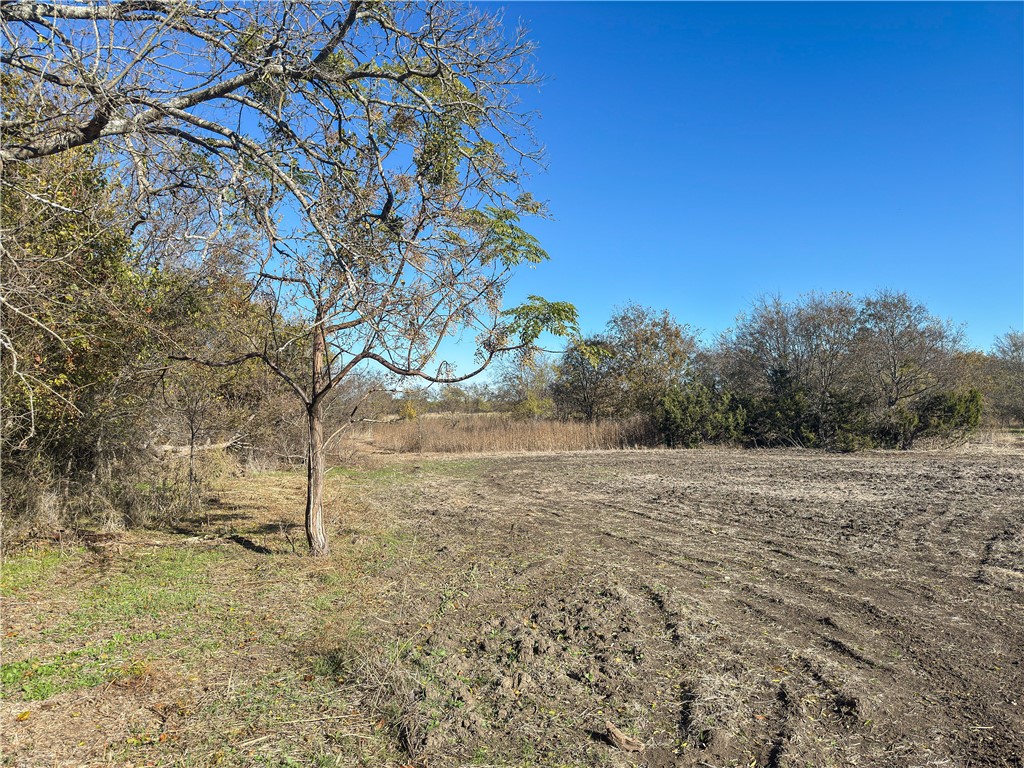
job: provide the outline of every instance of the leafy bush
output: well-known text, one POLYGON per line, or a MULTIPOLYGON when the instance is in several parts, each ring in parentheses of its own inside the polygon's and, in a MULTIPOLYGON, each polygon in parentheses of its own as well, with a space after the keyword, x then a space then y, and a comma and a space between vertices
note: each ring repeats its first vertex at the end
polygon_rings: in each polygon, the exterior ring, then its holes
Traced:
POLYGON ((920 402, 917 407, 919 432, 917 436, 953 439, 965 436, 976 429, 980 423, 983 404, 982 393, 977 389, 972 388, 962 391, 948 391, 938 393, 920 402))
POLYGON ((718 394, 700 383, 692 383, 683 387, 673 386, 662 399, 658 420, 658 427, 666 444, 670 447, 694 447, 707 442, 727 442, 737 440, 741 437, 746 420, 746 411, 732 397, 728 392, 718 394))
POLYGON ((880 420, 876 428, 875 436, 880 444, 905 450, 912 448, 917 439, 931 437, 942 439, 955 439, 965 436, 977 428, 980 422, 983 404, 981 392, 974 388, 963 390, 953 390, 941 391, 920 399, 909 405, 902 404, 888 410, 880 420))

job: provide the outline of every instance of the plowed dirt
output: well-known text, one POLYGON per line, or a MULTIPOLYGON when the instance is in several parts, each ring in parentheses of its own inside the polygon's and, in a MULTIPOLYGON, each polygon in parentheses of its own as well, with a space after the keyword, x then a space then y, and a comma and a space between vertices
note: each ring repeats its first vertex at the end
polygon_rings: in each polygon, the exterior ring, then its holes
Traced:
POLYGON ((412 557, 392 563, 382 575, 389 587, 371 629, 392 644, 389 695, 402 741, 419 766, 478 764, 706 766, 1024 766, 1024 462, 1020 451, 885 453, 843 456, 791 451, 620 452, 421 461, 400 466, 396 480, 361 492, 361 502, 415 538, 412 557), (644 745, 637 752, 610 743, 607 722, 644 745))

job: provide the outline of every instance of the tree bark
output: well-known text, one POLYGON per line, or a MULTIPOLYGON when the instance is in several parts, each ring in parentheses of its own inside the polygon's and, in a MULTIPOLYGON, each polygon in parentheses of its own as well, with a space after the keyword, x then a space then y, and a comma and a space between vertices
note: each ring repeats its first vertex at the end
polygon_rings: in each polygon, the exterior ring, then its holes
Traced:
MULTIPOLYGON (((198 479, 196 471, 196 449, 197 433, 194 425, 190 425, 188 464, 188 503, 190 512, 194 511, 198 505, 199 496, 198 487, 198 479)), ((209 512, 207 512, 207 522, 209 525, 209 512)))
POLYGON ((324 435, 322 406, 319 400, 307 407, 308 421, 307 491, 305 517, 305 528, 311 556, 318 557, 328 553, 328 541, 325 526, 323 508, 323 493, 325 474, 324 435))

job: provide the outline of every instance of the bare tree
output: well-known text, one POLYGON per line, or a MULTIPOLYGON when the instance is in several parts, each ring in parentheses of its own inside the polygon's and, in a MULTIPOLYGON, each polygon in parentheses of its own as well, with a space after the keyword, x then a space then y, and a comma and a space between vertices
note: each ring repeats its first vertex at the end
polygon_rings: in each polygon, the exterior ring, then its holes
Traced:
POLYGON ((618 408, 623 414, 638 413, 652 415, 656 413, 663 397, 672 385, 685 381, 689 375, 697 347, 696 337, 688 325, 681 324, 666 310, 658 311, 634 303, 617 310, 608 322, 605 337, 613 352, 609 364, 614 385, 617 390, 618 408))
POLYGON ((1024 422, 1024 332, 1011 330, 996 338, 992 350, 991 358, 993 362, 993 398, 996 412, 1004 423, 1024 422))
POLYGON ((859 320, 858 357, 869 386, 885 408, 893 409, 938 388, 951 386, 955 382, 956 354, 963 350, 963 331, 951 323, 930 315, 924 305, 914 303, 905 293, 883 290, 863 301, 859 320))
POLYGON ((820 403, 831 395, 841 383, 844 375, 850 364, 850 359, 857 328, 857 306, 851 294, 843 292, 835 292, 827 294, 812 293, 803 297, 796 309, 795 336, 800 358, 805 361, 807 384, 820 403))
POLYGON ((767 395, 788 384, 800 381, 806 367, 808 350, 799 340, 797 307, 776 295, 758 297, 748 312, 738 316, 735 329, 721 338, 718 343, 724 375, 733 389, 746 395, 755 396, 767 395))
POLYGON ((434 381, 462 381, 503 353, 531 346, 542 332, 569 333, 576 327, 573 307, 533 297, 525 306, 501 312, 501 296, 514 266, 545 260, 547 254, 519 224, 521 216, 543 212, 522 187, 525 172, 540 154, 530 132, 530 116, 517 109, 516 90, 539 81, 530 66, 531 46, 523 30, 506 33, 500 17, 467 6, 436 3, 191 3, 180 0, 124 0, 107 4, 13 0, 0 4, 4 48, 0 62, 25 81, 29 96, 17 114, 4 116, 0 163, 25 163, 92 144, 119 169, 121 182, 138 202, 125 225, 141 243, 166 251, 165 259, 233 249, 268 314, 259 334, 247 327, 247 352, 223 360, 179 355, 215 367, 259 359, 281 378, 305 408, 308 426, 307 538, 313 555, 328 550, 323 515, 324 401, 345 377, 371 361, 398 375, 434 381), (458 371, 436 358, 442 339, 455 335, 473 335, 479 348, 473 371, 458 371), (308 369, 299 377, 280 363, 300 345, 308 354, 308 369), (177 235, 171 244, 164 235, 172 224, 177 235))
POLYGON ((543 418, 551 416, 554 409, 554 403, 550 395, 555 373, 555 365, 550 357, 534 349, 524 349, 513 355, 505 358, 499 365, 496 374, 496 384, 499 396, 512 415, 518 418, 543 418))
POLYGON ((557 365, 552 394, 558 414, 563 418, 582 418, 590 422, 613 416, 616 403, 616 390, 612 367, 614 352, 613 346, 600 335, 586 338, 583 344, 575 344, 566 349, 557 365))
POLYGON ((845 292, 833 292, 826 294, 812 293, 802 297, 795 309, 794 333, 797 359, 802 360, 802 379, 800 383, 807 393, 818 438, 826 445, 833 441, 840 416, 836 411, 849 394, 852 376, 854 343, 857 331, 857 305, 852 295, 845 292))

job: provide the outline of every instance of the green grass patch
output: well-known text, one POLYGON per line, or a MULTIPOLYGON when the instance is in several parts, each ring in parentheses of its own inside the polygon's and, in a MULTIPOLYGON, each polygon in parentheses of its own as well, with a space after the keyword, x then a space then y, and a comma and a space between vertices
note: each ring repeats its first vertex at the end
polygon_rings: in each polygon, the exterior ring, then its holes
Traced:
POLYGON ((19 695, 26 701, 44 700, 60 693, 92 687, 115 680, 142 674, 146 668, 145 660, 131 659, 128 651, 138 643, 159 639, 161 635, 157 631, 132 635, 117 634, 108 642, 64 653, 49 659, 31 658, 0 665, 0 690, 5 699, 19 695))
POLYGON ((167 615, 195 611, 205 604, 208 598, 208 570, 225 558, 221 551, 174 547, 166 547, 138 556, 121 571, 94 588, 85 595, 80 608, 69 615, 70 624, 79 629, 107 623, 120 623, 141 617, 159 618, 167 615))
POLYGON ((328 479, 342 478, 361 483, 369 483, 380 484, 408 482, 411 478, 410 473, 402 468, 389 467, 374 469, 365 469, 342 467, 334 467, 325 474, 328 479))
POLYGON ((11 596, 37 587, 51 580, 58 569, 65 563, 81 554, 82 550, 77 548, 69 552, 64 553, 46 550, 32 552, 4 558, 0 570, 0 595, 11 596))

